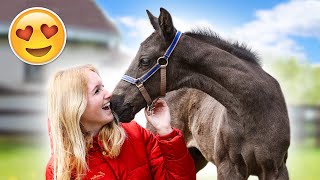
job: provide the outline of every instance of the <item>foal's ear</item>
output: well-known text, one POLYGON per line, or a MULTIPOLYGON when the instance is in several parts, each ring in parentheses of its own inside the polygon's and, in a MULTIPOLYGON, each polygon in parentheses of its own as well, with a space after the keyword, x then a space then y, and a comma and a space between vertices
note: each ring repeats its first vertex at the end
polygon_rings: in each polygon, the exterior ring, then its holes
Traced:
POLYGON ((173 24, 171 16, 169 12, 163 8, 160 8, 160 15, 158 20, 162 35, 166 41, 170 41, 174 38, 176 31, 176 30, 173 24))
POLYGON ((149 10, 146 10, 147 13, 151 24, 152 24, 153 27, 156 31, 160 29, 159 28, 158 18, 153 15, 149 10))

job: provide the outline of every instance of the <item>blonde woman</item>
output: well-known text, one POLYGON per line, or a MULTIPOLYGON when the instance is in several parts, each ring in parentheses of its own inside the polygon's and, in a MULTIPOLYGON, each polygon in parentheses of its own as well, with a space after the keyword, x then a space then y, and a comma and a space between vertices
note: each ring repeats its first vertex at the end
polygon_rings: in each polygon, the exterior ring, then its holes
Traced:
POLYGON ((46 170, 46 179, 68 180, 73 179, 103 180, 124 179, 136 179, 141 180, 156 179, 182 179, 191 180, 196 178, 194 163, 186 147, 184 140, 180 131, 171 127, 170 122, 171 119, 169 109, 165 101, 159 99, 156 104, 153 115, 149 116, 145 113, 148 121, 156 127, 158 134, 155 136, 140 126, 134 121, 127 123, 118 123, 114 121, 114 117, 109 106, 111 93, 105 90, 103 86, 102 81, 96 69, 90 65, 86 65, 57 72, 52 79, 49 85, 48 98, 49 131, 52 142, 52 155, 48 163, 46 170))

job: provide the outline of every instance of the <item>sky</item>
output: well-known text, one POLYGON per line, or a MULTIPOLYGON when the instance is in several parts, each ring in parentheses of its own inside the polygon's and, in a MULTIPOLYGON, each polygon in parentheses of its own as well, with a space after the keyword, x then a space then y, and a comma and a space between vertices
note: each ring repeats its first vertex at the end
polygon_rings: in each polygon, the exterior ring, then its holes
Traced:
POLYGON ((154 31, 146 13, 146 8, 158 17, 160 12, 160 7, 167 9, 170 13, 173 19, 174 24, 177 29, 183 32, 199 28, 210 28, 225 39, 233 42, 237 41, 245 44, 260 56, 262 63, 269 63, 278 60, 293 58, 313 64, 320 64, 320 1, 296 0, 289 1, 275 0, 262 1, 258 0, 243 1, 231 0, 224 1, 202 0, 197 1, 193 0, 138 0, 134 1, 126 0, 97 0, 98 4, 118 28, 122 36, 121 49, 132 56, 137 52, 140 43, 154 31))

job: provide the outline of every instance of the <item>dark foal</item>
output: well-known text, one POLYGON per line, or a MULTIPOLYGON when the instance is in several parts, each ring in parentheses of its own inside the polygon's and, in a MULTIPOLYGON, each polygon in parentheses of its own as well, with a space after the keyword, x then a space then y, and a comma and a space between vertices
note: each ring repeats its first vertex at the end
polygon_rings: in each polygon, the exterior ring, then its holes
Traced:
MULTIPOLYGON (((183 95, 169 98, 169 102, 177 105, 170 105, 173 112, 180 114, 180 118, 173 118, 174 125, 178 121, 189 121, 182 126, 176 125, 185 133, 187 142, 198 168, 201 169, 208 160, 217 165, 218 179, 246 179, 251 175, 256 175, 261 179, 289 179, 286 165, 287 153, 290 143, 290 126, 285 101, 278 82, 261 68, 255 55, 243 46, 225 41, 210 31, 184 32, 169 59, 169 63, 166 70, 167 78, 167 92, 185 87, 199 89, 212 97, 209 97, 203 93, 190 93, 186 91, 178 92, 183 95), (182 98, 192 98, 185 103, 179 103, 182 98)), ((140 48, 125 75, 139 77, 148 71, 165 52, 174 38, 177 31, 173 25, 171 14, 161 7, 159 19, 155 17, 148 11, 150 21, 155 30, 146 40, 142 42, 140 48)), ((115 89, 111 100, 112 106, 122 122, 130 122, 136 113, 146 106, 146 102, 136 86, 122 80, 115 89)), ((158 71, 143 84, 152 99, 156 99, 160 93, 160 73, 158 71)))

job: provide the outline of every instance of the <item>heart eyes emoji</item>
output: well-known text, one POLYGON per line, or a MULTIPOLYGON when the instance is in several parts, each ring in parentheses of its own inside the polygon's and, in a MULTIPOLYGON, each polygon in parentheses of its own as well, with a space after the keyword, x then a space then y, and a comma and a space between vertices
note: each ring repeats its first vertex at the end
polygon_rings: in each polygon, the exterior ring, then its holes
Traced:
POLYGON ((65 26, 62 20, 56 13, 49 9, 41 7, 33 7, 24 10, 17 15, 13 20, 11 24, 9 29, 8 36, 9 44, 14 54, 19 59, 25 63, 32 65, 43 65, 51 62, 59 57, 63 50, 66 44, 67 35, 65 26))
MULTIPOLYGON (((40 30, 41 28, 41 31, 47 39, 49 39, 53 36, 58 32, 58 27, 55 25, 54 25, 50 27, 46 24, 42 24, 40 30)), ((24 41, 29 41, 33 32, 33 30, 32 26, 28 26, 24 29, 26 30, 19 29, 16 31, 16 35, 21 39, 26 40, 24 41)))

